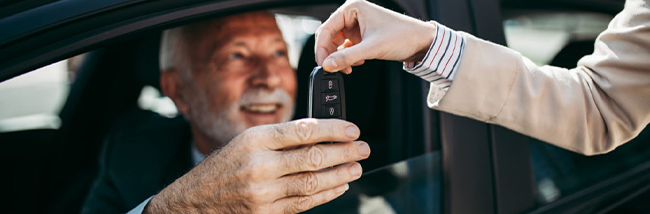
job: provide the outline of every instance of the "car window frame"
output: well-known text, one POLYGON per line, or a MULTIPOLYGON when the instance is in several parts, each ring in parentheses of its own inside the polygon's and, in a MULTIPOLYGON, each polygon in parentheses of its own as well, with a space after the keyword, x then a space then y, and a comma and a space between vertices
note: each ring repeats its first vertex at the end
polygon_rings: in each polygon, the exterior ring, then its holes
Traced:
MULTIPOLYGON (((158 4, 154 2, 144 2, 140 4, 128 4, 119 6, 127 8, 132 12, 144 7, 157 7, 158 10, 150 14, 146 13, 135 17, 129 16, 128 12, 120 12, 121 8, 116 8, 88 16, 82 20, 62 20, 56 27, 39 30, 38 35, 31 35, 17 39, 14 43, 5 45, 9 48, 0 49, 0 56, 16 55, 10 58, 0 59, 0 65, 4 68, 0 73, 0 82, 30 71, 36 68, 82 53, 97 49, 106 45, 128 40, 141 35, 167 28, 184 24, 196 20, 219 16, 224 16, 263 7, 283 7, 300 1, 282 0, 272 0, 270 1, 247 1, 203 2, 184 7, 180 9, 170 9, 169 2, 165 2, 158 4), (52 35, 57 40, 53 43, 33 49, 27 48, 39 44, 52 41, 51 39, 43 39, 52 35), (95 25, 93 20, 105 20, 113 18, 112 24, 105 26, 99 24, 95 25), (83 29, 77 32, 65 32, 68 29, 81 26, 83 29), (25 49, 13 54, 17 49, 25 49)), ((423 105, 429 84, 417 78, 407 78, 401 83, 409 92, 405 100, 408 120, 420 125, 407 130, 402 136, 418 147, 409 146, 403 152, 409 157, 423 148, 429 151, 440 147, 432 144, 436 132, 425 132, 429 128, 437 124, 431 121, 435 116, 430 109, 423 105), (411 87, 412 84, 419 87, 411 87)), ((84 67, 93 67, 98 55, 102 55, 102 50, 92 51, 84 67)), ((66 101, 63 112, 74 112, 77 100, 73 98, 66 101)), ((74 88, 85 88, 85 81, 75 82, 74 88)), ((328 1, 317 1, 308 3, 300 2, 303 5, 321 4, 328 1)), ((83 75, 92 75, 87 72, 89 68, 81 68, 83 75)), ((74 97, 82 96, 83 92, 76 90, 74 97)), ((65 127, 67 115, 63 115, 62 119, 65 127)), ((401 70, 401 67, 395 67, 391 70, 401 70)), ((79 79, 86 79, 90 77, 83 77, 79 79)))

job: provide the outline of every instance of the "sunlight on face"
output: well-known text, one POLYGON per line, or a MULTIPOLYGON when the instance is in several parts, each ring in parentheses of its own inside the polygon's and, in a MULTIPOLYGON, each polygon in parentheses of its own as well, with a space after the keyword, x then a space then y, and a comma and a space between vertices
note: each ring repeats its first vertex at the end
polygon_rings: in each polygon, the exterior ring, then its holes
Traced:
POLYGON ((194 83, 188 95, 192 96, 189 115, 191 120, 202 133, 220 142, 227 142, 235 136, 250 127, 259 125, 277 123, 288 121, 293 115, 296 90, 296 82, 295 71, 291 68, 287 54, 287 46, 273 16, 267 13, 247 13, 224 18, 221 25, 210 27, 205 30, 205 34, 198 43, 198 48, 194 53, 192 74, 194 83))

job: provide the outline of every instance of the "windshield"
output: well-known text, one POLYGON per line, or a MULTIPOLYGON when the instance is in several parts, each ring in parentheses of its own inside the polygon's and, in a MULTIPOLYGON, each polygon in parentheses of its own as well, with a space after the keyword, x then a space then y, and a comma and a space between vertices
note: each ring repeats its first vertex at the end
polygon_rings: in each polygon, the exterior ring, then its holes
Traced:
POLYGON ((360 179, 354 182, 350 183, 350 190, 340 197, 330 202, 315 208, 305 213, 426 213, 438 214, 442 212, 441 201, 442 194, 441 179, 441 156, 440 151, 437 151, 418 156, 364 173, 360 179))

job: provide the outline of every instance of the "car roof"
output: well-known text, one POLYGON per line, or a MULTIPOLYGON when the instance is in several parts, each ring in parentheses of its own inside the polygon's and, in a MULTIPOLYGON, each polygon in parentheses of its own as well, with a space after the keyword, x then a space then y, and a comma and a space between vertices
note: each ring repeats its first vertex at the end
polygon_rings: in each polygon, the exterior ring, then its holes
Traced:
MULTIPOLYGON (((296 0, 228 0, 224 1, 196 0, 170 1, 122 0, 56 0, 34 1, 0 0, 0 37, 0 82, 40 67, 99 47, 106 42, 135 35, 130 32, 148 30, 159 30, 203 17, 225 15, 238 12, 237 8, 246 9, 252 8, 284 7, 295 5, 310 5, 328 3, 341 3, 341 1, 327 0, 308 2, 296 0)), ((552 0, 546 1, 502 0, 502 4, 518 7, 538 7, 542 4, 546 7, 589 8, 610 13, 616 13, 622 9, 624 0, 552 0)), ((427 14, 426 0, 392 0, 385 3, 398 5, 411 15, 423 19, 428 19, 427 14)), ((284 9, 283 13, 292 12, 305 15, 305 13, 322 20, 330 15, 324 12, 332 10, 306 10, 297 6, 295 9, 284 9)))
MULTIPOLYGON (((0 45, 0 82, 56 61, 95 49, 106 43, 121 39, 137 37, 143 35, 135 32, 156 32, 163 29, 195 20, 210 17, 218 17, 256 8, 285 7, 296 5, 304 5, 325 4, 331 2, 329 7, 335 8, 338 1, 330 1, 308 2, 293 0, 242 0, 220 1, 198 0, 170 1, 118 0, 105 0, 101 1, 85 0, 49 1, 44 4, 36 4, 24 6, 21 2, 0 0, 0 5, 4 5, 0 11, 0 45)), ((326 10, 306 10, 298 8, 293 10, 284 8, 283 12, 308 12, 318 18, 326 18, 330 14, 323 14, 326 10)))

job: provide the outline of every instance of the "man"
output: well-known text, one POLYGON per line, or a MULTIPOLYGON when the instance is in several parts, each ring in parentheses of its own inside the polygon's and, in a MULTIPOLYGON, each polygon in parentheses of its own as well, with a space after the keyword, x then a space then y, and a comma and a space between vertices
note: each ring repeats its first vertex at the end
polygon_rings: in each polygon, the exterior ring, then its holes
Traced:
POLYGON ((608 28, 597 39, 594 53, 579 60, 578 67, 569 70, 550 66, 538 66, 515 51, 477 38, 467 33, 457 32, 435 22, 426 23, 386 9, 365 1, 347 1, 317 31, 315 52, 317 63, 323 66, 325 70, 351 72, 350 66, 362 63, 366 58, 405 61, 405 70, 432 83, 427 103, 431 108, 499 125, 585 155, 594 155, 608 152, 637 136, 650 122, 650 39, 650 0, 628 0, 623 11, 612 20, 608 28))
POLYGON ((310 119, 287 122, 292 116, 296 91, 295 74, 289 63, 286 46, 273 15, 266 12, 252 12, 184 26, 165 31, 161 43, 161 88, 174 102, 178 110, 190 124, 190 133, 184 133, 182 126, 167 126, 153 123, 147 128, 124 132, 109 136, 101 161, 100 172, 82 211, 87 213, 108 212, 179 213, 294 213, 304 211, 338 197, 348 189, 347 183, 361 177, 361 167, 356 161, 368 158, 370 151, 366 142, 356 141, 360 130, 353 124, 340 120, 322 120, 310 119), (314 144, 323 141, 343 142, 335 144, 314 144))

